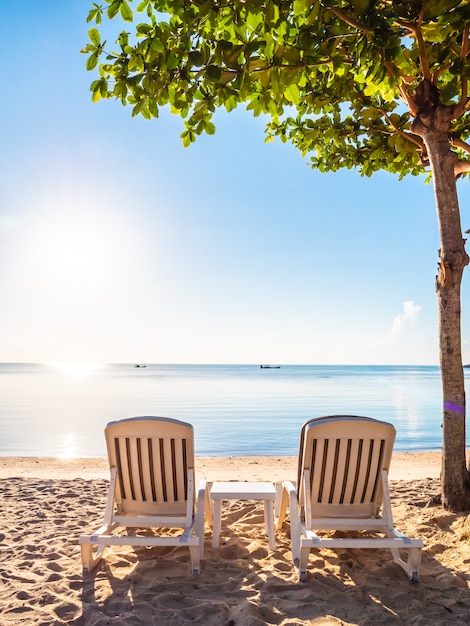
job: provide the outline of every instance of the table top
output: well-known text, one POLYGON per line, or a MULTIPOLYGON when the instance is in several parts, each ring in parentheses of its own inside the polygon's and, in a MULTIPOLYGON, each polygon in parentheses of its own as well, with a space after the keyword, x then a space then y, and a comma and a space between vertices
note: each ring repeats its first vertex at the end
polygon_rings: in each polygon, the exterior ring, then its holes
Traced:
POLYGON ((231 481, 229 482, 213 482, 210 492, 210 497, 214 499, 273 499, 276 494, 276 489, 273 483, 267 482, 243 482, 231 481))

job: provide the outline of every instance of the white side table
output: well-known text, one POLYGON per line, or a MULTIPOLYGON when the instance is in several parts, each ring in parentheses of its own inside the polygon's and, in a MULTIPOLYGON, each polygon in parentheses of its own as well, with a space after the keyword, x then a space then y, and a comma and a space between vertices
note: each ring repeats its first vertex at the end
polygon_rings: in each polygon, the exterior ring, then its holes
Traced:
POLYGON ((209 495, 210 499, 213 503, 213 539, 212 543, 213 547, 218 547, 221 527, 221 504, 223 500, 262 500, 264 503, 264 515, 267 537, 268 535, 269 547, 273 552, 275 548, 274 519, 274 505, 276 494, 276 490, 273 483, 265 482, 213 482, 209 495))

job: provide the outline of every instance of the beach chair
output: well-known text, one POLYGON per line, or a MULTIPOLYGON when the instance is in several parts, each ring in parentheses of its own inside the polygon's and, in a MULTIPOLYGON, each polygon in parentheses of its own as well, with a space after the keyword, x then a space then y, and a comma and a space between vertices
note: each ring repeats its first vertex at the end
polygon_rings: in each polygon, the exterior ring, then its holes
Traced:
POLYGON ((418 581, 421 556, 422 540, 409 538, 394 528, 388 481, 388 472, 396 433, 393 425, 366 417, 337 415, 313 419, 305 423, 301 429, 297 486, 288 481, 279 486, 276 507, 276 527, 280 530, 289 507, 292 556, 301 581, 305 581, 310 550, 315 549, 371 548, 390 549, 395 562, 404 569, 411 581, 418 581), (340 533, 323 532, 319 535, 316 531, 340 531, 340 533), (346 535, 341 531, 356 531, 346 535))
POLYGON ((194 440, 193 427, 189 424, 173 419, 158 417, 136 417, 109 423, 105 429, 105 434, 110 472, 110 483, 102 526, 95 533, 79 537, 84 573, 92 570, 102 557, 106 546, 120 545, 143 546, 189 546, 192 572, 198 575, 204 548, 204 514, 205 480, 201 481, 196 495, 194 469, 194 440), (166 533, 150 534, 147 529, 166 529, 166 533), (121 527, 129 529, 128 534, 113 534, 121 527), (146 529, 145 536, 136 534, 135 529, 146 529), (167 533, 170 528, 182 529, 181 533, 167 533))

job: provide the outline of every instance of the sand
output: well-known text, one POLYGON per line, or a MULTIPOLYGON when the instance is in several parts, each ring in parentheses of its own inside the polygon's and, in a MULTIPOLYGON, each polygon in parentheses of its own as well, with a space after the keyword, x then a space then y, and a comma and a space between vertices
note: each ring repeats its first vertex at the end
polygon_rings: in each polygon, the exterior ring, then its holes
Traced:
MULTIPOLYGON (((396 527, 411 536, 423 538, 424 546, 420 582, 412 585, 387 550, 362 550, 324 551, 310 556, 307 582, 299 583, 291 563, 288 520, 276 535, 276 550, 270 553, 264 531, 262 505, 256 502, 234 501, 223 503, 221 547, 211 548, 211 528, 206 525, 205 556, 199 578, 191 575, 188 549, 113 547, 94 574, 83 577, 77 536, 93 530, 101 523, 107 487, 106 459, 0 459, 0 511, 3 519, 0 534, 0 625, 150 625, 259 626, 266 623, 279 626, 337 624, 364 626, 370 624, 442 625, 470 623, 470 522, 465 514, 451 514, 439 507, 439 453, 410 453, 394 455, 391 472, 392 502, 396 527)), ((197 475, 212 480, 271 480, 294 479, 297 459, 290 457, 225 458, 197 460, 197 475)))

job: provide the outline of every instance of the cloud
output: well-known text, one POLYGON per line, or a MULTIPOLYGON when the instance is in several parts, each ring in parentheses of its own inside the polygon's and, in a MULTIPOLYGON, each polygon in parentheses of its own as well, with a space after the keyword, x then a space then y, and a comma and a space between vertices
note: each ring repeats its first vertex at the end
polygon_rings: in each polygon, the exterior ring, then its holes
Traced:
POLYGON ((411 301, 407 301, 403 303, 403 308, 404 312, 396 317, 394 321, 393 326, 389 334, 389 339, 397 339, 401 335, 404 330, 413 326, 417 319, 419 313, 422 309, 420 305, 416 305, 411 301))
POLYGON ((403 340, 407 330, 410 330, 415 324, 422 307, 413 303, 412 301, 403 302, 403 312, 395 317, 391 330, 381 335, 376 345, 380 347, 398 347, 400 340, 403 340))

